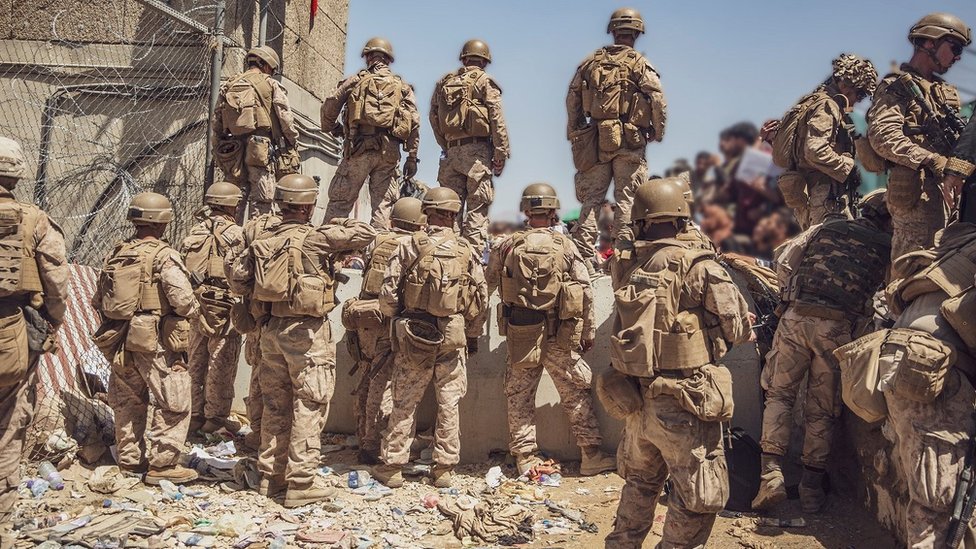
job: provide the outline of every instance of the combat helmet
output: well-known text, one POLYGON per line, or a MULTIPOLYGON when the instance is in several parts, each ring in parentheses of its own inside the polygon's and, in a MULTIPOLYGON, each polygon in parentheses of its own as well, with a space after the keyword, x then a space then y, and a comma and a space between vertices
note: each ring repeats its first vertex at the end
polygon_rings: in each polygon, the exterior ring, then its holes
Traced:
POLYGON ((844 53, 832 61, 832 76, 835 81, 843 80, 848 82, 858 90, 862 91, 868 96, 873 95, 878 81, 878 74, 873 64, 868 60, 852 54, 844 53))
POLYGON ((528 185, 522 192, 520 204, 520 212, 540 213, 550 210, 556 210, 560 208, 560 203, 555 189, 548 183, 541 182, 528 185))
POLYGON ((422 205, 425 212, 430 209, 447 211, 455 213, 460 212, 461 206, 461 202, 457 193, 449 188, 441 187, 435 187, 428 190, 424 195, 422 201, 422 205))
POLYGON ((690 183, 690 172, 682 172, 682 173, 673 177, 667 178, 670 181, 679 189, 689 206, 689 212, 690 212, 694 203, 694 195, 690 183))
POLYGON ((492 60, 489 48, 486 42, 478 39, 467 40, 463 46, 459 55, 459 60, 464 61, 465 58, 470 57, 478 57, 490 63, 492 60))
POLYGON ((870 192, 861 199, 859 203, 860 212, 863 217, 873 218, 882 220, 891 217, 887 207, 885 199, 886 189, 881 188, 870 192))
POLYGON ((395 59, 392 44, 386 39, 382 37, 373 37, 367 41, 362 50, 361 57, 367 57, 369 53, 380 52, 388 56, 391 62, 395 59))
POLYGON ((168 198, 160 194, 152 192, 144 192, 134 196, 131 200, 126 219, 136 225, 153 224, 167 224, 172 221, 174 216, 171 202, 168 198))
POLYGON ((391 218, 391 223, 405 229, 416 230, 424 223, 425 217, 423 213, 423 203, 419 199, 412 197, 404 197, 397 200, 392 207, 391 218))
POLYGON ((304 205, 315 204, 318 194, 318 184, 313 178, 303 174, 292 174, 283 177, 279 180, 275 188, 275 200, 282 204, 291 205, 304 205))
POLYGON ((253 48, 248 51, 246 57, 248 60, 255 58, 265 63, 275 72, 280 68, 280 59, 277 53, 270 46, 261 46, 259 47, 253 48))
POLYGON ((911 29, 908 36, 913 43, 917 39, 925 39, 938 40, 945 37, 951 37, 961 42, 966 46, 971 45, 971 30, 960 18, 947 13, 937 12, 923 16, 911 29))
POLYGON ((620 8, 613 12, 610 19, 607 30, 607 34, 613 34, 614 31, 629 30, 636 32, 638 34, 644 33, 645 28, 643 20, 640 14, 637 10, 630 8, 620 8))
POLYGON ((235 207, 243 198, 240 188, 233 184, 228 182, 217 182, 210 186, 206 192, 204 198, 205 205, 226 206, 235 207))
POLYGON ((636 189, 632 212, 632 221, 645 220, 655 223, 691 218, 689 205, 683 192, 681 183, 676 176, 646 181, 636 189))
POLYGON ((0 178, 4 179, 6 184, 10 184, 9 182, 15 182, 23 177, 25 172, 25 159, 22 148, 17 141, 4 137, 0 137, 0 178))

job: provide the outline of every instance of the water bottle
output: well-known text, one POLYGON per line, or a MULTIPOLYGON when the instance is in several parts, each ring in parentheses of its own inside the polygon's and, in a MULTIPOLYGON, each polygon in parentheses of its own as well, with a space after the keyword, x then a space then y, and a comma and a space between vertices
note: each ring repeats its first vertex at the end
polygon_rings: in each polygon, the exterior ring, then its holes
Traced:
POLYGON ((175 484, 170 481, 164 479, 159 481, 159 487, 162 491, 165 498, 174 501, 183 499, 183 495, 175 484))
POLYGON ((355 489, 359 487, 359 472, 355 470, 349 472, 348 479, 348 487, 351 489, 355 489))
POLYGON ((39 466, 38 472, 38 476, 47 481, 53 490, 62 490, 64 487, 64 481, 58 470, 48 461, 42 461, 39 466))

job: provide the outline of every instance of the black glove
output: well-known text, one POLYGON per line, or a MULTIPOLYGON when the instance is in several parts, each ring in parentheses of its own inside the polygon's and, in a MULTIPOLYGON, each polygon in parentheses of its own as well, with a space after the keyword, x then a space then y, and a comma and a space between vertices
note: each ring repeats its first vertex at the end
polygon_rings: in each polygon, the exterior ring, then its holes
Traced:
POLYGON ((406 178, 411 178, 415 176, 417 172, 417 166, 418 162, 417 158, 413 157, 407 157, 403 167, 403 173, 406 178))
POLYGON ((469 354, 474 354, 478 352, 478 337, 467 337, 467 349, 469 354))

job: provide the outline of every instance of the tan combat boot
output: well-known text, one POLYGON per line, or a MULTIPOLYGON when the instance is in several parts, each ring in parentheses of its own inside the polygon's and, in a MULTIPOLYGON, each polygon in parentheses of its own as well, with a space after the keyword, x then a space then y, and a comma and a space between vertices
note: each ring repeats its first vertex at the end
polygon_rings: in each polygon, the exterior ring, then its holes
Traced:
POLYGON ((244 448, 255 451, 259 451, 261 447, 261 432, 251 431, 244 436, 244 448))
POLYGON ((753 500, 751 505, 753 510, 768 509, 787 499, 787 494, 785 486, 785 480, 782 472, 781 465, 782 457, 777 455, 763 453, 761 457, 761 482, 758 494, 753 500))
POLYGON ((617 467, 616 457, 605 453, 598 447, 582 447, 581 452, 580 476, 594 476, 603 473, 615 471, 617 467))
POLYGON ((160 481, 167 480, 175 484, 191 482, 197 479, 198 475, 196 471, 179 465, 175 465, 167 468, 160 468, 150 467, 144 478, 144 483, 150 485, 159 485, 160 481))
POLYGON ((276 499, 281 497, 287 491, 287 483, 283 476, 262 476, 262 477, 259 483, 258 492, 261 495, 270 499, 276 499))
POLYGON ((449 488, 452 486, 453 474, 453 466, 448 466, 436 465, 432 468, 431 477, 432 478, 434 487, 441 488, 449 488))
POLYGON ((811 514, 820 512, 826 500, 826 494, 823 488, 823 479, 826 473, 822 470, 814 470, 805 467, 801 479, 798 489, 803 512, 811 514))
POLYGON ((515 454, 516 467, 520 476, 527 475, 531 469, 542 462, 541 458, 535 454, 530 453, 528 454, 515 454))
POLYGON ((285 497, 283 506, 287 508, 293 508, 300 507, 332 498, 336 493, 335 488, 326 484, 324 480, 319 478, 315 478, 312 483, 303 487, 296 487, 289 485, 285 497))
POLYGON ((389 465, 381 463, 372 468, 371 473, 372 477, 382 484, 390 488, 398 488, 402 486, 404 482, 402 472, 402 467, 399 465, 389 465))
POLYGON ((206 422, 206 418, 199 416, 193 416, 190 421, 188 429, 188 434, 194 434, 198 432, 203 426, 206 422))

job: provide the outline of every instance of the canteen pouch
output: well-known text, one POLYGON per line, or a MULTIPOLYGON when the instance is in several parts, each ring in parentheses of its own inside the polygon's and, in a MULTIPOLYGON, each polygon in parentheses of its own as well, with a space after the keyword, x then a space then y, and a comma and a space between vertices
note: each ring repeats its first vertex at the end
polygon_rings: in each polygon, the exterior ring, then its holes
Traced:
POLYGON ((571 132, 570 137, 572 155, 575 168, 581 172, 587 171, 597 164, 599 151, 598 140, 598 131, 596 125, 590 124, 580 129, 571 132))
POLYGON ((881 353, 882 359, 890 357, 895 369, 894 375, 887 385, 894 396, 923 403, 931 403, 943 390, 947 371, 956 363, 956 350, 928 333, 910 329, 893 329, 884 343, 881 353))
POLYGON ((783 196, 785 204, 792 209, 805 208, 808 204, 809 197, 807 191, 805 180, 799 172, 793 170, 789 170, 782 173, 777 180, 777 185, 783 196))
POLYGON ((563 282, 559 297, 558 308, 558 318, 561 320, 568 320, 582 317, 583 311, 583 287, 578 281, 568 280, 563 282))
POLYGON ((0 319, 0 387, 8 387, 16 384, 26 379, 29 365, 29 357, 26 321, 23 314, 17 313, 0 319))
POLYGON ((889 172, 888 177, 887 191, 885 197, 888 204, 893 207, 909 208, 915 205, 920 199, 922 190, 922 181, 919 171, 909 168, 901 166, 892 166, 889 172))
POLYGON ((559 321, 555 336, 555 340, 554 344, 558 348, 571 351, 579 351, 582 333, 582 319, 576 318, 559 321))
POLYGON ((252 167, 267 168, 270 161, 270 148, 271 142, 270 138, 262 136, 250 136, 247 140, 246 151, 244 160, 246 165, 252 167))
POLYGON ((190 324, 189 320, 181 316, 175 315, 166 315, 160 319, 160 342, 164 349, 176 353, 183 353, 187 352, 189 346, 190 330, 190 324))
POLYGON ((113 363, 117 354, 122 348, 126 340, 128 329, 128 323, 125 321, 108 319, 103 321, 90 338, 109 363, 113 363))
POLYGON ((539 365, 542 357, 542 346, 546 333, 546 322, 536 324, 520 325, 509 323, 507 330, 507 342, 510 365, 515 368, 531 368, 539 365))
POLYGON ((879 388, 880 378, 887 372, 882 372, 880 361, 881 348, 890 331, 886 329, 866 335, 835 350, 834 355, 838 361, 841 373, 841 392, 844 403, 860 418, 866 422, 873 423, 884 419, 887 415, 887 407, 883 393, 879 388))
POLYGON ((599 151, 604 152, 613 152, 619 150, 623 143, 623 123, 618 119, 598 120, 598 137, 599 151))
POLYGON ((219 139, 214 152, 214 157, 217 165, 224 175, 224 179, 228 181, 238 183, 243 179, 244 175, 243 163, 245 154, 244 145, 240 139, 219 139))
POLYGON ((596 390, 598 397, 606 410, 611 416, 619 420, 623 420, 632 415, 639 413, 643 406, 643 398, 640 385, 635 378, 625 375, 612 367, 608 367, 596 380, 596 390))
POLYGON ((343 304, 341 318, 344 327, 348 330, 373 329, 380 328, 383 324, 383 317, 379 310, 378 300, 374 299, 365 300, 357 298, 349 298, 343 304))
POLYGON ((640 129, 649 128, 652 124, 652 118, 653 108, 650 97, 639 91, 634 93, 630 103, 630 110, 628 118, 629 123, 640 129))
POLYGON ((333 293, 325 279, 317 274, 297 274, 291 296, 291 310, 293 314, 303 316, 322 317, 326 316, 334 304, 333 293))
POLYGON ((659 376, 652 381, 649 387, 652 398, 663 394, 673 396, 685 410, 704 422, 720 422, 732 420, 734 409, 731 374, 725 366, 707 365, 702 367, 691 377, 679 379, 659 376))
POLYGON ((151 353, 157 353, 159 344, 159 317, 154 314, 136 314, 129 322, 129 328, 125 344, 125 350, 134 352, 151 353))

